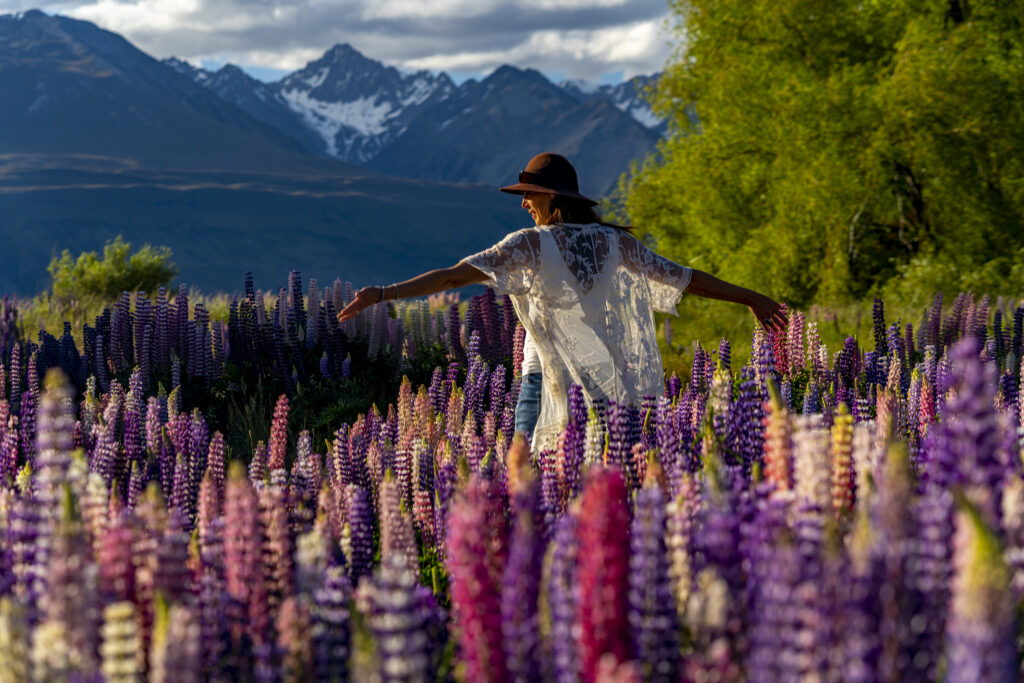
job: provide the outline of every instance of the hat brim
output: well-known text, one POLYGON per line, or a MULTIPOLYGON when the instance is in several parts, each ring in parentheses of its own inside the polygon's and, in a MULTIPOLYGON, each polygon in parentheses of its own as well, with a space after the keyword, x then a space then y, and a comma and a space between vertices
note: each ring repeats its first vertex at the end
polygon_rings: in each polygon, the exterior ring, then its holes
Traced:
POLYGON ((585 202, 591 206, 595 206, 599 203, 577 192, 565 190, 558 190, 542 186, 525 183, 518 183, 513 185, 498 188, 500 191, 511 194, 521 195, 527 192, 531 192, 556 195, 576 199, 585 202))

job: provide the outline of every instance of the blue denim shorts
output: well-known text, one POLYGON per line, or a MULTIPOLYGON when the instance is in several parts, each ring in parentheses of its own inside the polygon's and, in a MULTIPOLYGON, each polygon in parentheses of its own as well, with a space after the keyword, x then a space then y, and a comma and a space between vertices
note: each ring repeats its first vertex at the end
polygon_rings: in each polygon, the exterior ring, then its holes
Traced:
POLYGON ((519 397, 515 411, 515 431, 528 437, 532 435, 539 416, 542 379, 542 373, 531 373, 523 376, 519 397))

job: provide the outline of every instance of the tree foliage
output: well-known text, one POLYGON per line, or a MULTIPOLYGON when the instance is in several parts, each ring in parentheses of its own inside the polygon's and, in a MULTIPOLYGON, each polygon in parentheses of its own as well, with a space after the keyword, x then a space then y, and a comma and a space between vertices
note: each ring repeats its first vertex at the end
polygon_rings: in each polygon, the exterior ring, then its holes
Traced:
POLYGON ((119 236, 105 244, 102 259, 98 258, 96 252, 84 252, 74 259, 68 250, 64 250, 59 258, 53 258, 48 267, 52 280, 52 292, 54 296, 63 299, 112 301, 124 291, 153 291, 159 287, 168 285, 178 272, 171 259, 171 250, 167 247, 153 247, 147 244, 132 254, 130 245, 119 236))
POLYGON ((654 235, 662 252, 679 261, 760 290, 798 306, 847 303, 877 294, 896 295, 917 306, 942 289, 948 294, 963 290, 1020 294, 1024 286, 1024 18, 1019 3, 905 0, 677 0, 673 5, 680 45, 653 97, 657 110, 671 119, 671 132, 654 155, 622 181, 622 203, 631 220, 654 235), (693 103, 696 121, 686 114, 693 103))

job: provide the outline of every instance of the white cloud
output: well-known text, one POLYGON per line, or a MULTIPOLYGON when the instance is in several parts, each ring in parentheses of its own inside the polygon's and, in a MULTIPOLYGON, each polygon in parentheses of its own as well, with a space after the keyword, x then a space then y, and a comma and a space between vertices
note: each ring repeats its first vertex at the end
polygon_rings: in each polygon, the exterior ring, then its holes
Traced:
POLYGON ((499 4, 496 0, 379 0, 366 3, 361 15, 367 20, 386 19, 428 18, 434 20, 456 17, 467 17, 482 16, 493 12, 499 4))
MULTIPOLYGON (((42 5, 42 10, 87 20, 120 34, 156 58, 175 56, 193 62, 231 62, 243 67, 294 70, 315 59, 336 43, 349 43, 369 57, 401 68, 455 71, 480 76, 505 63, 575 78, 597 79, 606 74, 621 72, 626 76, 659 71, 669 55, 669 33, 661 28, 668 11, 666 0, 467 0, 69 0, 42 5)), ((25 9, 34 0, 0 0, 0 13, 25 9)))
POLYGON ((651 73, 661 69, 670 52, 661 20, 648 20, 629 25, 593 30, 544 30, 529 34, 523 42, 509 49, 432 55, 403 61, 403 66, 412 69, 467 71, 489 71, 503 64, 544 69, 555 67, 566 71, 571 77, 593 79, 614 71, 622 71, 625 78, 641 73, 651 73))

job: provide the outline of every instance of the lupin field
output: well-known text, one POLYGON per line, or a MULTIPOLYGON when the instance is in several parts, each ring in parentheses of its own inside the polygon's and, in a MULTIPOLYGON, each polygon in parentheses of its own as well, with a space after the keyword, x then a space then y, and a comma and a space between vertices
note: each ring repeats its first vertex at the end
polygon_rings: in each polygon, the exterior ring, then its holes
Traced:
POLYGON ((666 376, 663 393, 636 406, 586 402, 578 385, 568 391, 569 419, 556 448, 534 453, 513 431, 524 332, 507 300, 489 290, 464 304, 420 301, 376 305, 341 325, 335 316, 354 295, 347 282, 324 288, 293 270, 286 287, 264 294, 249 278, 221 321, 186 292, 126 293, 90 325, 23 336, 13 301, 0 309, 0 669, 4 681, 559 681, 1019 681, 1024 643, 1024 404, 1019 397, 1024 346, 1024 305, 967 294, 936 299, 920 321, 887 321, 883 301, 875 301, 873 336, 829 349, 801 312, 790 310, 787 330, 694 350, 688 376, 666 376), (733 363, 732 344, 750 344, 747 364, 733 363))

